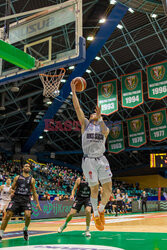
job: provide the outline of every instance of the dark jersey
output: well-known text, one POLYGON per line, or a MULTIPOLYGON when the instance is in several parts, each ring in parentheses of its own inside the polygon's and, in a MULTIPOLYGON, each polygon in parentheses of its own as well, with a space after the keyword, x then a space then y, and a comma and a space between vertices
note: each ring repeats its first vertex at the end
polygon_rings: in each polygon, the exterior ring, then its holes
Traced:
POLYGON ((80 184, 78 187, 76 195, 77 198, 89 198, 90 196, 90 189, 87 182, 83 179, 81 179, 80 184))
POLYGON ((23 175, 20 175, 16 183, 15 195, 31 196, 31 184, 32 176, 27 177, 21 176, 23 175))

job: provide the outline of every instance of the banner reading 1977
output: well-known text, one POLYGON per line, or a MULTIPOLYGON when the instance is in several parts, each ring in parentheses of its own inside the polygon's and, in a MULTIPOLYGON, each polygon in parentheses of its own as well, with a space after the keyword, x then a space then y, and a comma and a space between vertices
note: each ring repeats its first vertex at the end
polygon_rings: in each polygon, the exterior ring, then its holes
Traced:
POLYGON ((142 116, 134 117, 127 120, 128 130, 128 136, 129 146, 134 147, 139 147, 145 144, 146 144, 147 140, 146 141, 146 137, 145 122, 143 114, 142 116))
POLYGON ((117 80, 113 80, 106 82, 102 83, 98 83, 97 92, 98 90, 97 97, 97 101, 99 107, 101 104, 101 113, 105 115, 109 115, 117 111, 118 111, 118 102, 117 85, 117 80))
POLYGON ((161 141, 166 139, 167 137, 167 120, 166 109, 162 109, 153 112, 149 112, 148 115, 149 126, 150 140, 153 141, 161 141))
POLYGON ((119 123, 113 124, 110 130, 110 132, 108 138, 108 151, 112 153, 118 153, 124 150, 125 149, 124 140, 123 123, 121 122, 119 123))
POLYGON ((167 61, 165 62, 164 62, 148 66, 147 67, 147 76, 148 94, 148 98, 153 99, 157 99, 159 100, 163 98, 167 97, 167 61))
POLYGON ((134 108, 142 104, 143 102, 143 90, 142 75, 142 71, 140 71, 126 75, 123 75, 121 80, 122 98, 122 107, 129 108, 134 108))

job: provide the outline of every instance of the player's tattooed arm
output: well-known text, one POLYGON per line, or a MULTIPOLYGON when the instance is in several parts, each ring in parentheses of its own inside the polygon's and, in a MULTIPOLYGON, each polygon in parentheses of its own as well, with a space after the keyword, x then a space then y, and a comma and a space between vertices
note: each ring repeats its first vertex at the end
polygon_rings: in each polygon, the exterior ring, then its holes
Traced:
POLYGON ((33 195, 33 197, 37 204, 36 206, 41 212, 41 208, 39 202, 38 195, 36 191, 35 184, 35 180, 33 177, 31 183, 31 188, 33 195))
POLYGON ((77 179, 74 186, 72 191, 71 194, 70 199, 73 200, 75 195, 75 193, 77 189, 80 184, 80 178, 77 178, 77 179))
POLYGON ((97 116, 102 130, 102 134, 107 138, 107 137, 109 133, 109 129, 104 122, 102 117, 101 114, 101 104, 99 108, 97 105, 95 111, 97 116))
POLYGON ((80 106, 80 104, 76 94, 76 90, 75 85, 72 80, 71 85, 71 89, 73 94, 72 97, 73 104, 76 112, 77 116, 82 128, 82 132, 84 130, 85 124, 85 119, 86 119, 84 114, 80 106))

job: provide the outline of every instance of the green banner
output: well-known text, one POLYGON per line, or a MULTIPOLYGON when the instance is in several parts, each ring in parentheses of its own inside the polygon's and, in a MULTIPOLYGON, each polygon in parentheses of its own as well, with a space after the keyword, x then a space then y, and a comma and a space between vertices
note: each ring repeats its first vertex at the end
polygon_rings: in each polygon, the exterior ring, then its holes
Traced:
POLYGON ((125 149, 124 140, 123 124, 121 121, 120 123, 114 124, 113 125, 110 130, 110 132, 108 138, 108 148, 109 152, 114 153, 118 153, 124 150, 125 149))
POLYGON ((123 75, 121 81, 122 99, 122 107, 129 108, 134 108, 142 104, 143 102, 143 90, 142 75, 142 71, 137 72, 126 75, 123 75))
POLYGON ((166 139, 167 137, 167 120, 166 109, 163 109, 148 113, 149 128, 150 138, 151 141, 161 141, 166 139))
POLYGON ((167 61, 165 62, 164 62, 148 66, 147 67, 147 76, 148 94, 148 98, 153 99, 157 99, 159 100, 163 98, 167 97, 167 61))
POLYGON ((118 111, 118 102, 117 85, 117 80, 113 80, 106 82, 102 83, 98 83, 97 92, 98 90, 97 97, 97 102, 100 107, 101 104, 101 113, 104 115, 109 115, 117 111, 118 111))
POLYGON ((138 148, 145 144, 146 144, 147 140, 146 141, 146 136, 145 123, 144 116, 137 116, 139 117, 134 117, 130 119, 127 120, 128 136, 128 138, 129 146, 138 148))

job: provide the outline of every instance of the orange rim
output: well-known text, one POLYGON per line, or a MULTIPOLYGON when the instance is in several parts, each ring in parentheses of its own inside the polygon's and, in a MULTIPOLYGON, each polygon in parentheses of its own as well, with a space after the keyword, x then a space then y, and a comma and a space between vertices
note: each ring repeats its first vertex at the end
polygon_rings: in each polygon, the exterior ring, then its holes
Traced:
POLYGON ((56 75, 52 75, 44 74, 39 74, 40 76, 51 77, 56 77, 63 76, 65 74, 66 70, 64 68, 60 68, 59 70, 63 70, 64 72, 60 74, 56 75))

